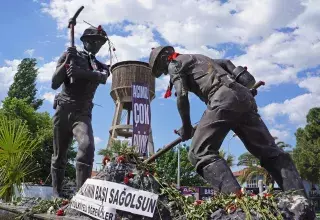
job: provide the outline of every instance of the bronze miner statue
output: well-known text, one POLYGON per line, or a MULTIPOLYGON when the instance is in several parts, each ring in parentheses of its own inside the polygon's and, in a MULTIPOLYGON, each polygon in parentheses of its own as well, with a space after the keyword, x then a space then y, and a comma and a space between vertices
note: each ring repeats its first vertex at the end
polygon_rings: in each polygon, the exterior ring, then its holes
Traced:
POLYGON ((230 130, 233 130, 243 142, 249 152, 255 156, 260 160, 262 165, 272 176, 283 191, 292 190, 297 190, 302 196, 306 197, 302 180, 294 164, 289 155, 276 145, 274 139, 258 113, 257 106, 254 97, 257 93, 257 89, 250 89, 255 83, 254 77, 248 72, 246 67, 236 66, 229 60, 223 59, 212 59, 206 56, 198 54, 177 54, 172 46, 159 46, 151 51, 149 62, 153 75, 158 78, 163 74, 170 76, 169 94, 173 85, 176 91, 178 110, 180 114, 183 126, 178 132, 184 142, 192 138, 192 142, 189 154, 189 159, 201 176, 212 185, 215 191, 223 193, 237 193, 241 188, 238 182, 224 159, 220 157, 218 151, 224 139, 230 130), (200 98, 207 106, 207 107, 195 131, 192 126, 190 118, 190 107, 188 97, 188 92, 192 92, 200 98))
POLYGON ((75 47, 69 47, 65 53, 60 58, 57 63, 56 69, 52 78, 52 89, 57 90, 62 84, 62 90, 55 98, 54 104, 55 114, 53 118, 54 128, 54 135, 53 146, 54 152, 52 157, 51 168, 53 191, 54 197, 61 197, 62 187, 62 183, 64 178, 67 161, 67 151, 74 137, 78 144, 78 150, 76 158, 76 182, 78 190, 91 175, 94 158, 94 152, 95 150, 93 133, 91 121, 94 95, 99 84, 106 84, 107 79, 110 74, 109 70, 109 66, 98 61, 95 56, 108 39, 105 31, 99 26, 98 28, 90 27, 86 29, 80 39, 83 43, 84 51, 77 51, 75 47), (70 82, 71 77, 74 82, 70 82))

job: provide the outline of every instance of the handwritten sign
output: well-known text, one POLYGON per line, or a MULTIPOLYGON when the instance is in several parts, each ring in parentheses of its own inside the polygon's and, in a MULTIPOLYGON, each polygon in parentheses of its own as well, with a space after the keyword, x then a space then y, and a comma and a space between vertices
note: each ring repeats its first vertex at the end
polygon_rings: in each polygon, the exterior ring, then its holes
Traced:
POLYGON ((94 179, 87 179, 86 181, 73 198, 76 200, 79 199, 82 201, 86 201, 86 204, 94 204, 102 206, 109 212, 107 213, 112 213, 111 209, 115 209, 133 213, 136 214, 149 217, 153 217, 157 204, 158 195, 153 193, 136 189, 125 185, 107 181, 94 179))
POLYGON ((96 202, 89 202, 86 200, 84 200, 76 196, 72 198, 71 203, 71 208, 79 211, 83 213, 93 217, 97 219, 106 220, 115 220, 116 212, 116 210, 111 208, 106 207, 102 205, 100 205, 96 202))
POLYGON ((132 83, 132 98, 133 120, 133 130, 132 145, 138 147, 138 152, 143 156, 147 155, 147 150, 148 140, 150 129, 151 110, 150 109, 149 89, 146 84, 136 83, 132 83))

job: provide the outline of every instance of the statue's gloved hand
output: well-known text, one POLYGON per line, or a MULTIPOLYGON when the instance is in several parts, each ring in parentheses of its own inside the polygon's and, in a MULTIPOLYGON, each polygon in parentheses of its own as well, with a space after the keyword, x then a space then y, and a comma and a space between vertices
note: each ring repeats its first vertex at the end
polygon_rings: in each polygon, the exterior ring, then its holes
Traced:
POLYGON ((101 83, 102 83, 105 81, 106 81, 104 74, 100 73, 102 72, 96 71, 86 70, 79 67, 75 65, 69 65, 69 69, 68 67, 67 72, 68 77, 73 77, 76 79, 85 79, 90 80, 97 81, 101 83))
POLYGON ((256 96, 258 92, 257 93, 257 89, 250 89, 250 91, 254 98, 256 96))
POLYGON ((68 47, 67 50, 66 55, 68 58, 75 57, 77 56, 77 52, 76 47, 68 47))
POLYGON ((81 68, 75 65, 71 65, 73 64, 69 65, 68 65, 67 69, 67 73, 68 77, 72 77, 76 79, 84 78, 88 75, 88 71, 81 68))
POLYGON ((194 133, 194 129, 191 124, 186 126, 181 127, 178 131, 175 132, 181 137, 182 141, 185 141, 191 139, 194 133))

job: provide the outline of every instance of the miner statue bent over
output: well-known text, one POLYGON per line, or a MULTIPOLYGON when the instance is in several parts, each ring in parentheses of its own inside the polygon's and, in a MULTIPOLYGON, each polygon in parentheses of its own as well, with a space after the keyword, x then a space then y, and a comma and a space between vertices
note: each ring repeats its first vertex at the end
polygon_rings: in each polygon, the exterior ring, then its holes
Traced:
POLYGON ((272 176, 278 184, 284 191, 291 190, 297 190, 302 196, 306 197, 304 186, 295 166, 289 155, 276 145, 274 140, 258 113, 257 106, 254 97, 258 92, 254 89, 250 89, 255 83, 254 77, 249 73, 245 67, 240 66, 236 67, 233 63, 228 60, 220 59, 212 59, 206 56, 198 54, 177 54, 172 46, 160 46, 152 50, 149 59, 149 64, 152 69, 152 74, 157 78, 164 74, 170 76, 170 81, 169 92, 173 86, 176 90, 177 100, 177 105, 183 126, 178 132, 184 142, 192 137, 192 141, 189 153, 189 159, 196 168, 197 172, 207 181, 211 184, 216 192, 225 193, 237 193, 241 188, 238 182, 224 159, 219 156, 219 149, 224 139, 230 130, 233 130, 238 137, 242 140, 248 151, 260 160, 261 164, 272 176), (192 126, 190 118, 190 107, 188 97, 188 92, 192 92, 200 98, 207 106, 207 107, 195 131, 192 126))
POLYGON ((107 79, 110 74, 108 66, 96 60, 95 56, 107 40, 106 32, 99 26, 98 28, 90 27, 86 29, 80 39, 83 43, 84 51, 77 51, 75 47, 69 47, 65 53, 58 59, 56 70, 52 78, 52 89, 57 90, 62 84, 62 91, 55 97, 54 108, 56 111, 53 118, 54 128, 54 137, 53 146, 54 152, 52 157, 51 168, 53 191, 54 197, 61 197, 62 187, 62 183, 64 178, 67 161, 67 151, 74 137, 78 144, 78 150, 76 158, 76 178, 77 190, 81 187, 87 178, 91 177, 95 149, 94 144, 94 139, 91 121, 94 95, 99 84, 106 84, 107 79), (70 76, 74 79, 74 83, 70 83, 70 76), (70 59, 73 59, 73 63, 70 64, 70 59))

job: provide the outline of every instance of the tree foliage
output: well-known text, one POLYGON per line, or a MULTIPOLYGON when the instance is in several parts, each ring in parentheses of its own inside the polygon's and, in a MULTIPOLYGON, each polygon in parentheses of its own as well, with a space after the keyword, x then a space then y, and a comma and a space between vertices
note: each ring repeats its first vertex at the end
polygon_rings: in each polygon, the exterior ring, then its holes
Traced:
POLYGON ((0 117, 0 198, 6 201, 10 201, 14 194, 14 186, 16 186, 20 192, 21 190, 21 186, 27 177, 33 174, 37 169, 34 162, 33 158, 33 154, 39 147, 39 140, 34 138, 30 133, 25 123, 20 120, 14 119, 10 119, 6 116, 2 115, 0 117))
MULTIPOLYGON (((209 184, 196 172, 195 167, 191 163, 188 158, 188 151, 189 147, 185 146, 179 146, 180 150, 180 186, 204 186, 209 184)), ((171 183, 177 183, 178 165, 178 154, 177 147, 172 149, 160 157, 156 161, 156 167, 158 175, 162 177, 166 182, 171 183)), ((231 155, 227 155, 222 149, 219 153, 221 157, 223 157, 227 162, 229 166, 233 166, 234 157, 231 155)))
POLYGON ((30 58, 26 58, 21 61, 21 62, 18 67, 18 70, 14 77, 14 81, 11 85, 8 92, 8 97, 11 98, 23 99, 36 110, 42 105, 43 101, 42 99, 36 99, 36 95, 37 91, 36 86, 36 82, 38 71, 36 68, 36 63, 37 65, 36 59, 30 58))
POLYGON ((313 108, 308 111, 307 117, 307 125, 303 128, 299 128, 295 134, 296 138, 296 146, 293 152, 293 158, 299 172, 302 178, 311 182, 314 184, 316 183, 320 183, 320 108, 313 108))
MULTIPOLYGON (((156 167, 157 173, 165 182, 170 183, 177 183, 178 165, 178 152, 176 147, 167 152, 156 160, 156 167)), ((186 147, 182 146, 178 146, 180 153, 180 186, 200 186, 208 184, 201 176, 197 174, 195 168, 190 162, 188 158, 188 151, 186 147)))
MULTIPOLYGON (((48 112, 37 112, 33 107, 29 105, 26 99, 20 99, 7 97, 3 102, 3 108, 1 109, 1 113, 13 119, 20 119, 25 123, 33 138, 40 140, 40 146, 34 153, 34 161, 39 170, 31 176, 27 178, 28 181, 37 182, 40 180, 45 181, 48 177, 50 175, 51 159, 53 152, 53 125, 52 120, 48 112)), ((75 169, 72 163, 77 153, 74 150, 74 146, 71 146, 68 151, 69 160, 67 166, 66 173, 66 177, 75 178, 75 169)), ((51 178, 48 179, 50 182, 51 178)))

